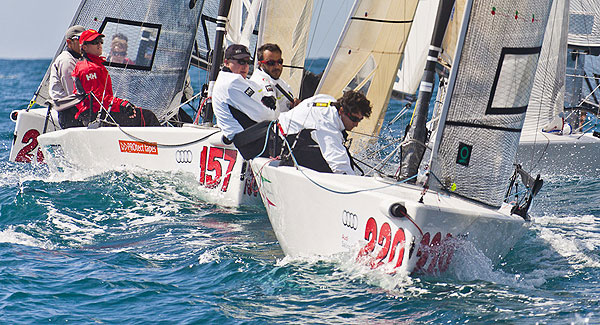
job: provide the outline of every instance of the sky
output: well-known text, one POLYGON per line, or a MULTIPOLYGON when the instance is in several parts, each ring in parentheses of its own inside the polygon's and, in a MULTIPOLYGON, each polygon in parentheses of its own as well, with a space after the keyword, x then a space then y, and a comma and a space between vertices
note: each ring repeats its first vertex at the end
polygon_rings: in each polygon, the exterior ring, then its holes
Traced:
MULTIPOLYGON (((81 0, 2 0, 2 10, 0 10, 0 58, 11 59, 26 59, 53 58, 64 36, 65 31, 69 27, 75 12, 81 0)), ((314 18, 308 53, 308 58, 328 58, 332 52, 354 1, 350 0, 314 0, 313 17, 319 17, 317 24, 314 18)))

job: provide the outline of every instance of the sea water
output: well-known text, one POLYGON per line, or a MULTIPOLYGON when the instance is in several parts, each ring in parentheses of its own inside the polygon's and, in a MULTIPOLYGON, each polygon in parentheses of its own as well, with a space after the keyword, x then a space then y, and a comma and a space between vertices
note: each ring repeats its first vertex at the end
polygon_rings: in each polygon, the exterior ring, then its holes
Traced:
MULTIPOLYGON (((340 255, 324 259, 285 259, 263 209, 225 209, 202 201, 197 182, 184 174, 138 170, 118 170, 97 174, 87 170, 76 174, 51 174, 43 167, 8 162, 14 124, 9 118, 10 110, 25 108, 49 65, 49 60, 0 60, 0 323, 179 323, 461 323, 600 323, 600 179, 593 177, 548 176, 531 212, 533 220, 526 234, 499 264, 493 265, 479 252, 465 245, 455 255, 448 272, 440 276, 408 276, 371 270, 355 263, 353 256, 340 255)), ((402 104, 394 101, 386 118, 386 123, 401 110, 402 104)), ((392 137, 401 132, 401 126, 392 125, 382 133, 392 137)), ((326 61, 311 61, 311 69, 319 73, 326 61)), ((198 89, 198 78, 192 75, 194 87, 198 89)))

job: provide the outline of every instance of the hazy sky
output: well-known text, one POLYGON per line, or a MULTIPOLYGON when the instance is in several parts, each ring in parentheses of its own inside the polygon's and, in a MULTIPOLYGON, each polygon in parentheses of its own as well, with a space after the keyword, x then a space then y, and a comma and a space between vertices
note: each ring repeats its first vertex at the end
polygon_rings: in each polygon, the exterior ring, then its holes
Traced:
MULTIPOLYGON (((0 10, 0 58, 52 58, 57 50, 79 4, 81 0, 2 0, 2 10, 0 10)), ((329 57, 333 49, 354 1, 350 0, 314 0, 314 17, 320 16, 315 31, 310 35, 308 56, 312 58, 321 57, 329 57)), ((313 25, 317 20, 313 18, 313 25)))

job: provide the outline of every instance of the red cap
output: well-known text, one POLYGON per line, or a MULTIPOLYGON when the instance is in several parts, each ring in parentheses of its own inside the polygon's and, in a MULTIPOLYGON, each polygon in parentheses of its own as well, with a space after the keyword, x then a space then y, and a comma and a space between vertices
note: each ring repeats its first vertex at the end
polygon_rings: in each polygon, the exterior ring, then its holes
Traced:
POLYGON ((95 30, 91 29, 90 29, 83 31, 79 38, 79 42, 81 46, 82 45, 86 42, 89 42, 94 40, 98 37, 104 37, 104 35, 95 30))

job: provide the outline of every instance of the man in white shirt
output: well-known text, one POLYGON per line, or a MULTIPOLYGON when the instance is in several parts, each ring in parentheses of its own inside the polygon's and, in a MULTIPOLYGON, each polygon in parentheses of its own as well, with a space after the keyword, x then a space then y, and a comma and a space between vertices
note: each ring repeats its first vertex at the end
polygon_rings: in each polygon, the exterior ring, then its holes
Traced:
POLYGON ((277 44, 267 43, 257 49, 257 68, 253 73, 250 79, 254 82, 263 87, 267 95, 273 95, 276 99, 276 110, 279 112, 286 112, 298 104, 301 101, 293 96, 291 88, 285 81, 280 78, 283 68, 282 52, 280 48, 277 44))
MULTIPOLYGON (((321 172, 338 173, 353 175, 355 174, 352 168, 351 158, 344 144, 347 131, 353 130, 364 117, 369 117, 371 113, 371 104, 363 93, 355 91, 346 91, 342 97, 336 100, 330 95, 317 95, 306 99, 291 111, 280 114, 279 123, 289 144, 293 148, 292 152, 298 164, 321 172)), ((282 164, 286 165, 285 159, 282 164)))
POLYGON ((221 129, 225 137, 230 141, 234 141, 237 134, 261 121, 266 121, 275 120, 278 114, 274 109, 274 105, 270 105, 272 109, 264 105, 256 99, 256 93, 261 90, 257 85, 246 78, 248 73, 251 57, 249 51, 244 45, 238 44, 233 44, 226 49, 224 57, 224 66, 220 72, 214 84, 212 96, 214 113, 217 119, 217 124, 221 129))
MULTIPOLYGON (((69 28, 66 33, 66 43, 67 47, 55 60, 51 65, 49 83, 49 94, 51 99, 55 102, 65 98, 73 93, 74 87, 74 81, 72 75, 74 69, 77 62, 81 57, 81 51, 79 41, 82 32, 86 30, 83 26, 76 25, 69 28)), ((64 129, 77 126, 84 126, 81 122, 74 117, 78 111, 75 106, 65 107, 59 107, 55 104, 54 108, 58 110, 59 121, 59 125, 64 129)))

